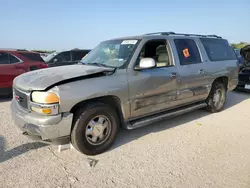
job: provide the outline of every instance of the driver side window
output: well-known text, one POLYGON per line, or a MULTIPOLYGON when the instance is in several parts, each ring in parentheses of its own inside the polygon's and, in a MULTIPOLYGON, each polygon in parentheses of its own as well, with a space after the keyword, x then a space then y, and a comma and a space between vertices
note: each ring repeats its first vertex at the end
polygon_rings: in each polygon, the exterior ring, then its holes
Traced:
POLYGON ((167 67, 172 66, 167 48, 167 45, 166 40, 150 40, 152 41, 148 41, 143 47, 137 59, 136 66, 139 65, 140 60, 143 58, 153 58, 156 62, 156 67, 158 68, 163 67, 167 67))

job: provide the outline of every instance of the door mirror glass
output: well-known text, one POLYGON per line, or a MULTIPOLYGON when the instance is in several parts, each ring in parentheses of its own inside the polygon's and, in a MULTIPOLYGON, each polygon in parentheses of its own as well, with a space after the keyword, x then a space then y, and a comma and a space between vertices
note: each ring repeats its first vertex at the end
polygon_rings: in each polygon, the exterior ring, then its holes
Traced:
POLYGON ((135 67, 135 70, 142 70, 147 69, 154 68, 156 67, 156 63, 154 59, 152 58, 142 58, 139 63, 139 65, 135 67))

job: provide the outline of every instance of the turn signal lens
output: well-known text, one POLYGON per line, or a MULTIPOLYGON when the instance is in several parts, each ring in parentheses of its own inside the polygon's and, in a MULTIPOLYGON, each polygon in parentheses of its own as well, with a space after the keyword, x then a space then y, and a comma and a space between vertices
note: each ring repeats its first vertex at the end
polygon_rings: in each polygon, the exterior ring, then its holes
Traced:
POLYGON ((35 102, 44 104, 48 104, 59 103, 59 98, 55 93, 49 92, 38 92, 36 91, 32 93, 32 101, 35 102))
POLYGON ((51 114, 51 109, 47 108, 43 108, 42 111, 44 114, 51 114))

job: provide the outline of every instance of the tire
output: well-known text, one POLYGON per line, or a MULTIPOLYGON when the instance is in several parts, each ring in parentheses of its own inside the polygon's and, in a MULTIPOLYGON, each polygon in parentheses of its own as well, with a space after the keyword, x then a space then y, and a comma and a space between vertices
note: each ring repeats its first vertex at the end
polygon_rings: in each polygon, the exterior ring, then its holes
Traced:
POLYGON ((224 84, 221 82, 215 82, 212 86, 210 93, 207 99, 206 100, 207 105, 206 110, 212 113, 216 113, 221 111, 222 110, 223 110, 226 100, 226 95, 227 93, 225 84, 224 84), (220 97, 219 98, 215 98, 219 95, 215 96, 219 93, 220 97), (215 104, 214 99, 216 99, 217 102, 215 104))
POLYGON ((72 132, 71 133, 71 142, 74 147, 79 151, 84 154, 89 155, 96 155, 104 152, 110 148, 115 140, 118 130, 120 126, 118 117, 116 112, 112 108, 105 104, 99 103, 94 103, 84 108, 79 109, 75 114, 72 132), (103 118, 102 122, 106 123, 93 123, 94 122, 99 122, 100 118, 103 118), (99 131, 105 126, 109 127, 102 131, 99 131), (99 136, 97 136, 100 132, 104 133, 99 136), (92 141, 95 136, 96 142, 92 141), (90 131, 92 134, 87 135, 90 131), (95 117, 99 117, 99 119, 95 119, 95 117), (91 125, 90 121, 93 122, 91 125), (102 135, 106 134, 106 136, 102 135), (99 144, 98 142, 99 139, 99 144))

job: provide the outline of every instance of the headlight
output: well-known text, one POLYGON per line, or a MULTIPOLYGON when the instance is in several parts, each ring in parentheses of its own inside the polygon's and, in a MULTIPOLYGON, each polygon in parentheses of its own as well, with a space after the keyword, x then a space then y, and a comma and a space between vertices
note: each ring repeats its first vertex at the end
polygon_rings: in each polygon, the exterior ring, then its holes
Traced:
POLYGON ((31 110, 40 114, 47 115, 57 115, 59 112, 59 98, 55 93, 49 92, 38 92, 36 91, 32 93, 31 98, 32 101, 30 106, 31 110))
POLYGON ((55 93, 49 92, 39 92, 35 91, 34 93, 33 91, 31 98, 33 102, 35 102, 43 104, 50 104, 59 103, 59 98, 55 93))

